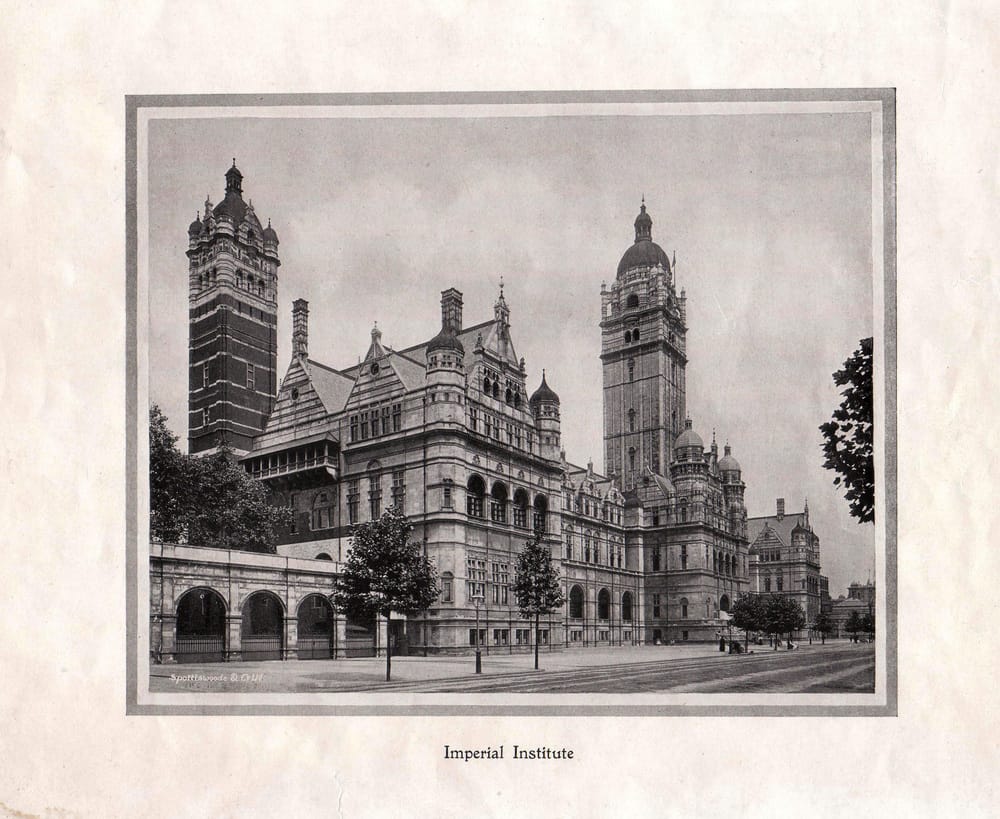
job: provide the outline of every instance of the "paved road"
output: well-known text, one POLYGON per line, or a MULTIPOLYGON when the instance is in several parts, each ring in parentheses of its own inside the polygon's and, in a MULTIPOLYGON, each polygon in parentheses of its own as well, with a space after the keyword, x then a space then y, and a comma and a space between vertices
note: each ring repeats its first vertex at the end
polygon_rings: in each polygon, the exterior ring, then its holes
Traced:
MULTIPOLYGON (((454 679, 389 683, 378 686, 378 692, 529 693, 639 693, 656 692, 741 693, 745 692, 820 693, 869 693, 874 691, 874 645, 812 646, 810 651, 760 651, 750 655, 699 657, 682 660, 661 660, 638 663, 607 665, 552 672, 526 672, 454 679)), ((373 690, 369 685, 338 686, 336 690, 373 690)))
POLYGON ((393 682, 384 682, 384 659, 270 662, 153 666, 150 681, 152 691, 308 692, 603 693, 679 692, 730 693, 748 692, 821 693, 873 692, 874 688, 874 645, 842 643, 822 646, 816 644, 791 652, 758 647, 752 655, 722 655, 711 646, 653 647, 555 652, 542 655, 543 671, 532 672, 530 655, 484 657, 484 675, 470 674, 471 658, 397 658, 393 664, 393 682))

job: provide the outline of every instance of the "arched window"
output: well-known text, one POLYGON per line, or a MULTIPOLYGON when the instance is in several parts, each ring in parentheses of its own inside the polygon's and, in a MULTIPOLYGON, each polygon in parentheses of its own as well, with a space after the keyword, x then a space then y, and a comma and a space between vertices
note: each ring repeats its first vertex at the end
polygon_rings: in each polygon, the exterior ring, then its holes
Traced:
POLYGON ((624 336, 624 340, 626 344, 632 343, 631 342, 632 338, 631 333, 630 331, 626 330, 624 336))
POLYGON ((508 388, 505 391, 505 400, 508 404, 512 403, 513 395, 512 389, 508 388))
POLYGON ((633 293, 627 297, 626 302, 625 309, 633 309, 639 307, 639 300, 638 295, 633 293))
POLYGON ((632 612, 633 600, 631 592, 627 591, 623 593, 621 605, 622 607, 622 611, 621 615, 624 622, 632 622, 632 612))
POLYGON ((628 416, 629 432, 635 432, 635 409, 629 409, 628 416))
POLYGON ((499 386, 498 382, 494 381, 492 388, 492 396, 495 398, 499 398, 499 392, 500 394, 499 386))
POLYGON ((727 595, 723 595, 720 599, 720 607, 721 611, 729 612, 730 608, 730 600, 727 595))
POLYGON ((688 619, 688 607, 689 603, 687 598, 681 598, 680 602, 681 608, 681 619, 688 619))
POLYGON ((638 342, 640 337, 640 332, 639 328, 635 328, 632 334, 632 338, 633 342, 638 342))
POLYGON ((764 576, 764 592, 771 592, 771 579, 770 575, 766 574, 764 576))
POLYGON ((635 448, 631 447, 628 452, 629 458, 629 467, 630 471, 635 471, 635 448))
POLYGON ((332 557, 326 552, 322 552, 317 554, 315 558, 317 560, 332 561, 332 557))
POLYGON ((311 526, 312 530, 319 530, 331 528, 332 524, 333 513, 331 496, 326 492, 320 492, 315 496, 312 511, 311 526))
POLYGON ((507 519, 506 510, 507 499, 508 495, 506 486, 502 482, 496 481, 491 489, 490 514, 492 522, 505 523, 507 519))
POLYGON ((489 395, 491 392, 491 381, 488 376, 483 378, 483 390, 485 394, 489 395))
POLYGON ((520 528, 527 528, 527 510, 529 503, 527 492, 523 488, 519 488, 514 492, 513 503, 513 521, 514 525, 520 528))
POLYGON ((537 495, 534 500, 533 519, 533 530, 539 532, 546 532, 547 503, 546 498, 542 495, 537 495))
POLYGON ((783 575, 779 574, 777 577, 777 591, 783 591, 783 575))
POLYGON ((610 592, 606 589, 601 589, 598 594, 597 603, 597 616, 599 620, 608 620, 610 616, 611 601, 610 592))
POLYGON ((450 572, 444 572, 441 576, 441 592, 440 596, 441 602, 452 602, 453 596, 453 574, 450 572))
POLYGON ((483 504, 485 492, 485 485, 482 478, 477 475, 474 475, 469 478, 467 486, 467 513, 470 517, 483 518, 483 504))
POLYGON ((580 586, 573 586, 570 592, 569 601, 569 617, 572 619, 582 619, 584 615, 584 592, 580 586))

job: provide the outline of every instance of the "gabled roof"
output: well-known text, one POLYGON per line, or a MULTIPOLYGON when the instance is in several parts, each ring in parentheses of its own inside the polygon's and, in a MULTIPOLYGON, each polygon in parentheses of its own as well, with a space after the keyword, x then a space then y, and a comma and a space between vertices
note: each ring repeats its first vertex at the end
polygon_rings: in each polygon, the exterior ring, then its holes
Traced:
POLYGON ((750 541, 751 547, 767 528, 771 530, 784 546, 790 546, 792 542, 791 534, 796 525, 804 522, 804 513, 785 514, 780 520, 775 516, 748 518, 747 522, 749 543, 750 541))
POLYGON ((314 360, 309 359, 307 371, 314 388, 328 413, 336 413, 343 410, 354 384, 354 379, 314 360))

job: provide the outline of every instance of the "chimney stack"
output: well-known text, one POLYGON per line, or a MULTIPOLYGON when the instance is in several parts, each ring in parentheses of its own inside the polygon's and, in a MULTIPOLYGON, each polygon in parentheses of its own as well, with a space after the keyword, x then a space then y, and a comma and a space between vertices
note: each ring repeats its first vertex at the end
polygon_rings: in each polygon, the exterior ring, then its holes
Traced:
POLYGON ((778 498, 776 501, 776 516, 779 521, 782 520, 785 514, 785 498, 778 498))
POLYGON ((441 293, 442 328, 457 335, 462 331, 462 312, 463 300, 462 293, 454 288, 449 288, 441 293))
POLYGON ((292 343, 293 355, 302 358, 308 358, 308 301, 300 298, 293 302, 292 319, 293 328, 292 343))

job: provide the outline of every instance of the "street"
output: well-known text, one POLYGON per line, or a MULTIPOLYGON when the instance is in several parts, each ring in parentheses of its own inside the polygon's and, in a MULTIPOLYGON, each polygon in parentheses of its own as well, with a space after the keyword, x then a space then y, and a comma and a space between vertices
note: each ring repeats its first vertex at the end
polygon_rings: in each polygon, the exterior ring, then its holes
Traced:
POLYGON ((761 645, 748 655, 726 655, 710 645, 665 647, 631 647, 543 653, 539 672, 531 669, 531 655, 495 655, 484 658, 484 674, 473 675, 471 657, 393 657, 393 681, 384 682, 385 658, 349 660, 167 665, 151 667, 150 690, 155 692, 202 691, 258 692, 501 693, 869 693, 874 691, 875 673, 874 645, 841 642, 804 646, 795 651, 773 651, 761 645))

